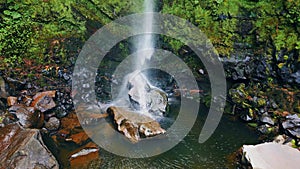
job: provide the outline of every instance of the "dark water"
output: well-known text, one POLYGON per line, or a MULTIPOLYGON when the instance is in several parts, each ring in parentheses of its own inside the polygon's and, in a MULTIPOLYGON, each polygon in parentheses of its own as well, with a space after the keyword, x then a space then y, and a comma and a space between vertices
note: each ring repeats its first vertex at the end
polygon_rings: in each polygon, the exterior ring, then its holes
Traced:
MULTIPOLYGON (((217 169, 234 168, 234 161, 230 159, 231 155, 239 149, 243 144, 254 144, 258 143, 258 138, 257 133, 246 126, 245 124, 238 120, 234 120, 232 116, 228 115, 223 115, 220 123, 213 135, 205 143, 201 144, 198 143, 199 135, 206 118, 208 110, 204 105, 200 105, 197 120, 189 134, 177 145, 170 150, 162 154, 153 157, 137 159, 121 157, 108 152, 100 148, 100 161, 93 164, 93 168, 102 168, 106 169, 117 168, 124 169, 131 168, 129 169, 150 168, 156 169, 173 168, 184 168, 207 169, 217 169)), ((170 108, 168 116, 161 119, 161 126, 166 129, 168 127, 176 120, 180 105, 180 101, 174 98, 170 100, 170 108)), ((67 144, 55 148, 60 150, 55 154, 59 158, 62 168, 68 168, 68 159, 70 152, 74 150, 76 146, 67 144)), ((174 86, 175 81, 169 80, 165 80, 171 78, 167 76, 165 78, 162 73, 155 73, 161 76, 155 76, 159 79, 148 79, 152 82, 165 82, 157 86, 167 91, 169 87, 174 86), (171 83, 164 83, 167 81, 171 83)), ((205 88, 210 85, 201 84, 205 88)))
MULTIPOLYGON (((128 168, 136 169, 143 168, 197 168, 202 169, 233 168, 234 164, 229 160, 229 156, 237 150, 244 144, 254 144, 258 142, 256 133, 252 131, 244 124, 238 121, 234 121, 227 115, 223 116, 221 122, 212 137, 203 144, 199 144, 198 141, 199 134, 204 123, 207 113, 207 109, 203 106, 201 106, 196 123, 190 133, 185 138, 185 139, 172 149, 160 155, 148 158, 140 159, 135 159, 120 157, 103 150, 99 152, 102 159, 102 164, 98 167, 103 168, 121 168, 119 169, 128 168)), ((166 121, 172 120, 172 116, 171 118, 166 121)))

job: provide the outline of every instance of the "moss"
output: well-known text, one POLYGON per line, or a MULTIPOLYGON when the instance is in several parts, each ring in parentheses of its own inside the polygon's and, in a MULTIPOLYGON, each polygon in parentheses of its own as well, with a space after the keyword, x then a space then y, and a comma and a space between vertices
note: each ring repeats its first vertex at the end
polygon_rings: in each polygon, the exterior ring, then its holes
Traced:
POLYGON ((257 2, 248 0, 216 0, 198 1, 178 0, 172 1, 168 0, 164 0, 163 12, 173 14, 186 19, 198 26, 208 37, 212 42, 219 53, 222 55, 230 56, 234 49, 234 43, 239 42, 251 44, 252 47, 255 46, 265 50, 265 44, 270 43, 274 45, 277 51, 283 48, 289 51, 300 48, 299 36, 300 12, 298 8, 300 5, 300 1, 296 0, 282 1, 284 0, 261 0, 257 2), (245 25, 240 23, 250 23, 249 29, 245 31, 245 25))
MULTIPOLYGON (((9 0, 5 3, 0 1, 0 10, 4 12, 0 14, 0 49, 1 57, 4 57, 4 63, 0 63, 1 66, 6 67, 13 67, 24 64, 24 59, 31 59, 38 64, 53 64, 53 57, 60 57, 63 61, 67 60, 68 54, 67 43, 66 39, 75 38, 81 39, 83 41, 89 37, 88 29, 94 29, 87 26, 88 22, 100 23, 98 25, 103 25, 123 15, 129 14, 133 12, 139 12, 141 0, 135 1, 121 1, 117 0, 107 1, 102 0, 100 1, 91 0, 87 1, 77 0, 60 0, 42 1, 38 0, 14 1, 9 0)), ((95 28, 96 30, 99 26, 95 28)))

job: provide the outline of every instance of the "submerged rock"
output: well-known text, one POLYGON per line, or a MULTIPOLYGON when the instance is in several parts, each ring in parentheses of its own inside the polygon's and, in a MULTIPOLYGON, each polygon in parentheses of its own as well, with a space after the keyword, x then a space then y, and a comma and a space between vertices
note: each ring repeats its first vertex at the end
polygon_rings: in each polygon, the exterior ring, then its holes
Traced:
POLYGON ((84 146, 72 152, 69 158, 70 165, 72 169, 76 169, 77 168, 79 169, 84 168, 88 168, 89 164, 90 163, 95 160, 99 159, 99 150, 95 143, 90 142, 84 146))
POLYGON ((289 146, 276 143, 262 143, 264 144, 254 145, 256 146, 250 145, 244 145, 243 148, 243 152, 244 156, 254 169, 272 169, 295 168, 299 168, 300 164, 300 152, 296 149, 289 146))
POLYGON ((83 131, 75 134, 70 135, 67 139, 66 137, 66 141, 70 142, 68 141, 70 141, 75 143, 79 145, 81 145, 89 139, 89 136, 83 131))
POLYGON ((0 168, 30 169, 43 168, 47 168, 58 169, 59 167, 58 163, 55 158, 47 148, 44 144, 40 134, 38 130, 34 129, 23 129, 17 124, 10 124, 0 129, 0 150, 1 148, 0 157, 0 168))
POLYGON ((143 135, 147 137, 153 136, 167 132, 163 129, 162 129, 159 123, 150 117, 141 113, 131 111, 125 108, 121 107, 112 107, 114 106, 107 108, 107 112, 111 115, 112 115, 117 126, 118 131, 122 132, 125 136, 133 142, 138 142, 140 139, 140 135, 143 135))

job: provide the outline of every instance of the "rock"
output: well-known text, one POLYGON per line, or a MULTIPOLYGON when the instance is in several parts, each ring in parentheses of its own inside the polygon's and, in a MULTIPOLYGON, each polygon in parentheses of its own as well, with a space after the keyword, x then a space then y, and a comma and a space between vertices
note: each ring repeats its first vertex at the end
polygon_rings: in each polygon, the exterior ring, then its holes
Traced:
POLYGON ((151 85, 144 76, 140 73, 132 77, 128 82, 129 90, 128 94, 130 99, 133 104, 134 107, 139 110, 146 110, 153 113, 163 113, 166 111, 167 101, 167 95, 165 92, 158 88, 151 85))
POLYGON ((31 106, 35 108, 36 109, 41 110, 39 111, 44 112, 53 108, 56 106, 55 101, 54 103, 53 99, 55 96, 56 91, 45 91, 47 92, 42 92, 38 93, 33 97, 33 101, 31 102, 31 106))
POLYGON ((265 113, 260 117, 260 121, 263 123, 265 123, 273 126, 274 124, 274 122, 272 118, 266 113, 265 113))
POLYGON ((49 118, 48 122, 45 123, 45 128, 49 130, 53 130, 51 131, 55 130, 58 130, 59 126, 60 128, 60 123, 59 119, 56 118, 56 117, 53 117, 49 118))
POLYGON ((249 122, 253 120, 253 118, 248 115, 241 115, 240 118, 246 122, 249 122))
POLYGON ((254 146, 252 145, 244 145, 243 148, 243 153, 245 157, 251 164, 254 169, 279 169, 288 168, 290 169, 295 168, 299 168, 300 164, 300 152, 296 149, 289 146, 276 143, 262 143, 264 144, 259 144, 254 146))
POLYGON ((145 136, 147 137, 152 136, 153 136, 167 132, 163 129, 162 129, 159 123, 155 121, 150 121, 152 122, 143 123, 139 123, 139 132, 145 136))
POLYGON ((66 141, 71 141, 79 145, 81 145, 90 138, 88 136, 83 130, 82 132, 70 135, 70 137, 66 138, 66 141))
POLYGON ((6 99, 8 95, 5 89, 5 82, 3 78, 3 77, 0 76, 0 98, 2 98, 6 99))
POLYGON ((286 120, 281 124, 283 128, 284 129, 290 134, 295 137, 299 139, 300 139, 300 118, 296 115, 298 114, 293 114, 295 115, 290 115, 286 116, 286 120))
POLYGON ((262 125, 258 126, 257 130, 263 134, 265 134, 269 133, 269 128, 271 127, 267 124, 262 125))
POLYGON ((286 140, 285 136, 283 135, 279 135, 275 137, 273 141, 275 143, 284 144, 284 143, 286 140))
POLYGON ((293 139, 285 135, 279 135, 275 137, 273 141, 275 143, 283 144, 288 146, 293 147, 294 146, 293 143, 293 139))
POLYGON ((8 97, 7 98, 7 102, 8 106, 12 106, 16 104, 18 100, 18 99, 19 98, 10 96, 8 97))
POLYGON ((140 137, 138 128, 140 127, 136 124, 131 122, 131 121, 124 119, 125 120, 121 121, 120 125, 118 126, 118 130, 121 132, 128 138, 133 142, 135 143, 139 141, 140 137))
POLYGON ((66 129, 71 130, 75 128, 79 128, 81 127, 80 122, 79 122, 75 113, 71 113, 69 114, 65 117, 61 119, 61 127, 62 129, 66 129))
POLYGON ((40 134, 38 130, 34 129, 23 129, 17 124, 10 124, 0 129, 0 150, 1 148, 0 157, 0 168, 31 169, 43 168, 47 168, 58 169, 59 167, 58 163, 55 158, 47 148, 44 144, 40 134))
POLYGON ((31 104, 33 99, 30 97, 26 95, 24 95, 20 97, 20 99, 26 106, 30 106, 30 104, 31 104))
POLYGON ((70 161, 70 165, 72 169, 74 168, 75 169, 88 168, 89 164, 90 163, 95 160, 99 159, 99 150, 96 144, 95 144, 91 142, 71 153, 69 160, 70 161))
POLYGON ((34 127, 38 128, 42 126, 44 118, 43 115, 43 113, 38 112, 40 111, 35 111, 33 107, 27 107, 23 105, 15 105, 11 107, 8 110, 10 113, 16 116, 20 125, 26 128, 33 127, 34 127))
POLYGON ((81 117, 82 121, 81 120, 81 124, 86 125, 93 123, 98 123, 99 125, 99 121, 103 118, 109 117, 107 113, 102 113, 99 111, 100 109, 101 108, 96 105, 91 106, 89 105, 82 105, 84 104, 77 106, 76 111, 77 115, 81 117))
POLYGON ((83 130, 77 118, 76 114, 72 113, 71 113, 67 116, 61 119, 61 128, 56 134, 54 141, 57 143, 59 143, 55 140, 60 139, 69 142, 73 142, 76 144, 81 145, 85 143, 89 138, 88 136, 83 130))
POLYGON ((122 107, 112 107, 114 106, 107 108, 107 112, 112 115, 117 126, 118 131, 122 132, 123 134, 133 142, 136 142, 140 140, 140 136, 141 134, 147 137, 165 133, 166 132, 165 130, 161 128, 160 124, 150 117, 141 113, 134 112, 122 107))

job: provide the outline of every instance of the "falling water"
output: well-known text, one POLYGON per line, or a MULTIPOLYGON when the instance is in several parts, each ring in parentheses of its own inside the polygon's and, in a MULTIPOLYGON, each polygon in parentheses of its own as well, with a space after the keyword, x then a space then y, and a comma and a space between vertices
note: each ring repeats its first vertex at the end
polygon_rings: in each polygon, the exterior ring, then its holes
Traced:
MULTIPOLYGON (((135 101, 139 102, 139 107, 142 112, 147 112, 147 102, 148 102, 146 94, 147 94, 145 89, 151 87, 151 85, 147 79, 146 75, 141 73, 142 70, 148 68, 147 63, 151 58, 154 52, 154 39, 152 34, 153 22, 153 15, 154 7, 153 0, 144 0, 144 6, 143 4, 145 14, 142 23, 143 23, 142 28, 144 32, 147 32, 145 34, 141 35, 134 41, 134 45, 137 51, 134 60, 135 71, 132 72, 128 77, 127 82, 134 82, 134 91, 132 90, 128 92, 130 93, 134 93, 135 101)), ((136 28, 141 26, 139 25, 133 25, 136 28)))
MULTIPOLYGON (((144 12, 148 14, 144 17, 143 21, 143 25, 142 25, 144 32, 147 32, 147 34, 145 34, 139 37, 137 41, 135 41, 135 47, 137 50, 141 50, 141 54, 140 52, 138 56, 136 56, 135 62, 136 60, 135 67, 137 68, 135 69, 140 71, 143 68, 147 67, 146 62, 151 59, 151 57, 154 51, 154 41, 152 33, 153 25, 153 15, 151 14, 154 10, 154 7, 153 0, 144 0, 144 12)), ((139 25, 134 25, 137 26, 141 26, 139 25)))

